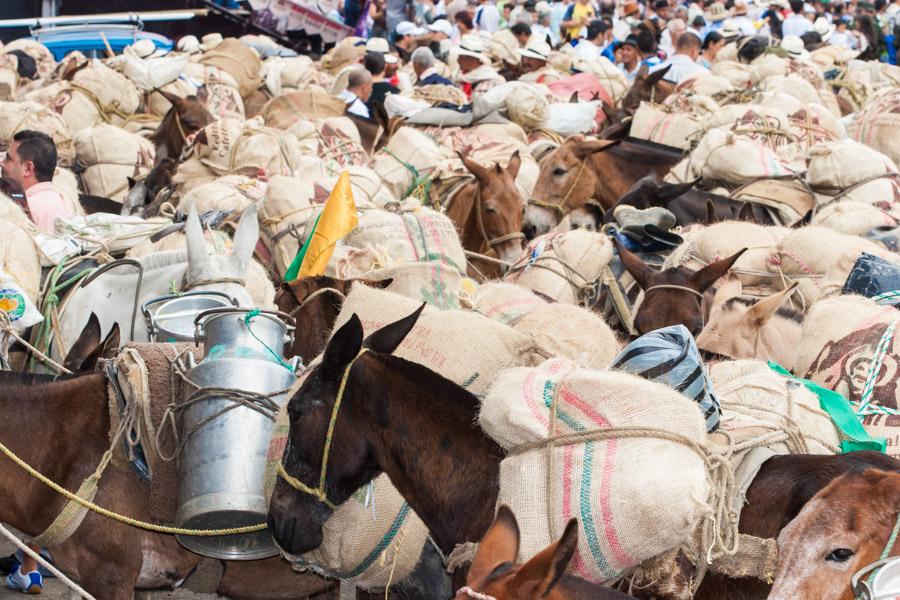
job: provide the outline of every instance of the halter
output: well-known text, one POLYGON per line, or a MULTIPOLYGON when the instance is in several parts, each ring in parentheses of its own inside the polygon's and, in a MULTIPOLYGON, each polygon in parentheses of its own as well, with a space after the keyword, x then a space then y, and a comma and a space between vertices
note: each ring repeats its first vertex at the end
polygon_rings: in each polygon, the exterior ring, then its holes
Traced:
POLYGON ((483 210, 483 205, 480 184, 476 182, 475 208, 477 225, 485 243, 492 249, 508 241, 525 238, 524 233, 520 232, 513 232, 494 238, 490 238, 484 225, 483 210))
POLYGON ((542 201, 533 199, 528 199, 527 204, 537 206, 543 208, 552 210, 559 214, 561 220, 566 215, 564 208, 582 174, 587 162, 587 157, 585 157, 581 163, 574 179, 561 201, 557 204, 542 201))
POLYGON ((475 600, 497 600, 495 597, 485 594, 477 592, 470 587, 466 586, 457 591, 457 596, 464 595, 475 600))
POLYGON ((857 600, 861 600, 865 598, 872 600, 876 600, 876 591, 871 588, 871 584, 880 569, 891 560, 889 557, 890 553, 894 546, 900 533, 900 514, 899 512, 893 529, 878 561, 864 567, 855 573, 851 579, 851 590, 857 600), (868 573, 868 577, 863 579, 868 573))
POLYGON ((698 297, 702 300, 704 296, 702 293, 689 287, 671 284, 658 284, 650 287, 644 290, 645 297, 649 291, 652 291, 658 289, 671 289, 678 290, 690 293, 698 297))
POLYGON ((298 479, 288 474, 284 466, 283 461, 279 461, 276 467, 276 474, 289 485, 298 491, 312 496, 325 505, 333 510, 338 506, 327 498, 326 484, 327 468, 335 426, 351 369, 358 358, 368 351, 364 347, 346 366, 340 382, 324 443, 322 463, 318 487, 312 488, 302 482, 298 479))
POLYGON ((187 142, 189 136, 185 132, 177 109, 173 106, 172 110, 174 111, 174 120, 178 131, 182 138, 182 141, 187 142))

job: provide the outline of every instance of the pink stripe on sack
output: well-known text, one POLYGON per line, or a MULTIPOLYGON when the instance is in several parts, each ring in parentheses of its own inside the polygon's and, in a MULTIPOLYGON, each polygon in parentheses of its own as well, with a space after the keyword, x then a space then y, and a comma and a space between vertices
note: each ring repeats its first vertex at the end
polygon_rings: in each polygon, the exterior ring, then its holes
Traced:
MULTIPOLYGON (((615 457, 617 446, 617 439, 605 440, 605 456, 599 493, 600 507, 602 514, 604 528, 609 546, 616 558, 622 565, 633 565, 636 561, 624 550, 618 537, 612 517, 611 504, 611 491, 615 457)), ((569 405, 577 409, 590 419, 600 428, 610 428, 610 423, 591 406, 573 393, 567 390, 561 390, 563 400, 569 405)))

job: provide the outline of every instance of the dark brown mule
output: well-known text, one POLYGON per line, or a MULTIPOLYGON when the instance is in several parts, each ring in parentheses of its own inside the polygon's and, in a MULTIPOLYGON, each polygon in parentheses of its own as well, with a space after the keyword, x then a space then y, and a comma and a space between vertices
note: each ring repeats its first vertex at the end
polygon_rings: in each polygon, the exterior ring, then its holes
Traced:
POLYGON ((696 223, 709 223, 710 205, 717 221, 734 220, 749 221, 764 225, 775 225, 774 221, 764 207, 748 202, 735 200, 693 188, 699 180, 677 184, 659 181, 655 173, 639 179, 616 203, 612 210, 608 210, 604 216, 604 222, 609 223, 615 220, 613 214, 615 207, 627 205, 642 209, 658 206, 666 208, 675 215, 677 224, 683 226, 696 223))
POLYGON ((342 280, 322 275, 307 277, 282 283, 275 296, 275 302, 279 310, 291 315, 301 325, 295 332, 293 345, 287 355, 292 356, 300 356, 304 364, 308 364, 325 349, 330 335, 345 298, 354 282, 360 282, 372 287, 383 289, 392 283, 392 279, 377 281, 356 279, 342 280))
POLYGON ((523 229, 529 238, 547 232, 572 211, 593 202, 603 210, 609 210, 641 178, 652 173, 662 178, 682 157, 682 150, 646 141, 629 138, 624 140, 587 140, 580 136, 571 136, 542 162, 539 175, 532 197, 528 202, 523 229))
POLYGON ((158 90, 172 106, 163 118, 158 129, 148 137, 156 145, 156 152, 155 159, 157 164, 165 158, 179 159, 189 137, 215 120, 212 114, 207 110, 205 103, 207 99, 205 86, 202 86, 196 94, 182 98, 166 91, 158 90))
POLYGON ((128 216, 134 215, 141 216, 154 201, 161 190, 172 185, 172 178, 179 162, 173 158, 160 159, 143 180, 138 180, 128 177, 129 190, 121 206, 121 214, 128 216))
MULTIPOLYGON (((504 452, 476 426, 480 408, 477 397, 424 367, 387 354, 400 344, 417 319, 419 311, 374 333, 363 342, 362 326, 355 316, 336 332, 325 351, 322 363, 312 371, 289 405, 291 432, 282 462, 287 473, 312 488, 321 479, 323 447, 339 387, 346 372, 346 384, 332 439, 325 481, 325 493, 330 503, 339 504, 380 473, 384 472, 430 529, 433 539, 445 554, 462 542, 480 540, 493 520, 498 491, 499 464, 504 452), (368 350, 360 356, 363 343, 368 350)), ((890 469, 900 469, 900 463, 880 453, 862 452, 835 456, 793 455, 773 457, 765 463, 749 488, 740 523, 740 532, 763 537, 774 537, 817 491, 841 474, 869 466, 890 469)), ((318 547, 322 538, 322 525, 332 512, 328 505, 278 479, 270 506, 269 525, 277 542, 290 553, 303 553, 318 547)), ((705 600, 763 600, 769 587, 754 579, 730 579, 709 575, 696 596, 705 600)))
POLYGON ((454 600, 466 600, 470 598, 479 598, 478 593, 499 600, 579 600, 589 598, 596 600, 626 600, 632 596, 564 574, 577 548, 578 536, 577 520, 573 519, 568 523, 560 539, 523 564, 515 563, 519 550, 520 534, 516 517, 506 505, 500 505, 496 518, 482 539, 467 576, 467 586, 459 590, 454 600))
POLYGON ((619 104, 626 115, 633 116, 642 102, 662 103, 666 98, 674 92, 676 85, 663 79, 671 67, 662 68, 650 73, 648 65, 644 64, 639 70, 630 88, 622 98, 619 104))
MULTIPOLYGON (((461 185, 448 200, 442 202, 446 214, 456 225, 463 248, 474 253, 492 256, 511 264, 521 256, 524 236, 521 232, 524 201, 515 184, 521 162, 518 151, 513 154, 505 168, 498 163, 488 168, 467 157, 461 156, 462 161, 475 179, 461 185)), ((487 279, 498 276, 505 270, 496 263, 478 258, 470 258, 470 263, 474 263, 472 275, 487 279)))
POLYGON ((704 294, 720 277, 726 273, 746 249, 740 251, 731 256, 712 263, 696 271, 683 266, 657 271, 647 265, 618 242, 614 240, 618 255, 624 267, 644 292, 644 298, 634 318, 634 326, 640 334, 671 325, 682 324, 695 336, 699 334, 703 328, 705 319, 704 294))

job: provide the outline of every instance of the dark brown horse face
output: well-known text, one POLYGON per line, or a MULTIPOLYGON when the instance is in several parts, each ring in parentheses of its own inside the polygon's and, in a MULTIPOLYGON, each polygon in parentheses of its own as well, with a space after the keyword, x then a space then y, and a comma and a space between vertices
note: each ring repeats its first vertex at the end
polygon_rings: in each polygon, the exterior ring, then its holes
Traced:
POLYGON ((674 91, 676 85, 662 79, 671 67, 671 66, 649 73, 649 67, 645 64, 640 69, 631 87, 621 101, 622 110, 629 115, 633 115, 642 101, 660 103, 674 91))
MULTIPOLYGON (((378 434, 370 429, 374 420, 368 410, 390 382, 367 380, 365 355, 360 355, 363 344, 363 327, 355 313, 334 335, 325 350, 322 361, 310 374, 287 406, 291 432, 281 461, 287 474, 311 488, 318 488, 322 472, 325 443, 342 380, 346 377, 346 384, 335 423, 325 473, 325 496, 332 505, 339 505, 379 473, 371 448, 370 436, 378 434)), ((333 510, 312 494, 296 489, 279 476, 270 503, 268 524, 275 540, 283 550, 293 554, 309 552, 322 544, 322 526, 333 510)), ((381 354, 391 354, 410 331, 424 308, 424 304, 416 312, 371 334, 365 341, 366 348, 381 354)))
POLYGON ((525 203, 515 183, 521 164, 521 160, 518 151, 513 154, 505 169, 496 163, 492 168, 486 168, 469 158, 463 157, 464 164, 477 179, 480 198, 475 199, 472 211, 480 211, 480 215, 475 215, 477 231, 473 234, 483 239, 485 249, 492 248, 500 259, 510 263, 514 262, 521 256, 523 245, 523 238, 518 235, 522 230, 522 222, 525 203), (478 225, 478 218, 483 226, 478 225))
POLYGON ((647 265, 618 242, 614 242, 624 267, 644 291, 644 298, 635 317, 635 327, 641 335, 657 329, 682 323, 695 336, 703 330, 704 318, 702 302, 702 294, 726 272, 746 249, 742 250, 731 256, 710 264, 698 271, 683 267, 656 271, 647 265), (676 287, 656 287, 658 286, 678 286, 676 287))
POLYGON ((572 136, 542 162, 540 172, 533 194, 533 198, 529 200, 523 224, 523 231, 529 239, 546 233, 560 222, 564 216, 573 210, 586 205, 593 196, 597 185, 597 175, 589 162, 593 153, 605 151, 619 142, 615 140, 586 140, 581 136, 572 136))

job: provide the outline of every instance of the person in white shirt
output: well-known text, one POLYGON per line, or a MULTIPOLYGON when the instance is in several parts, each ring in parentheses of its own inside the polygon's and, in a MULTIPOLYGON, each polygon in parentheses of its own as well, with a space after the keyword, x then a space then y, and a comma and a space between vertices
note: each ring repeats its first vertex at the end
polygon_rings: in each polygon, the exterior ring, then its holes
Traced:
POLYGON ((653 69, 654 71, 670 67, 664 78, 667 81, 677 84, 694 74, 707 71, 705 67, 696 62, 700 54, 702 42, 699 37, 691 31, 680 36, 676 45, 676 52, 670 59, 653 69))
POLYGON ((347 105, 347 112, 368 119, 372 117, 366 104, 372 93, 373 85, 373 80, 371 74, 363 67, 353 69, 349 74, 347 84, 347 88, 338 95, 343 99, 347 105))
POLYGON ((848 22, 844 17, 835 22, 836 29, 829 39, 828 42, 832 45, 840 46, 850 50, 856 50, 859 46, 858 40, 854 32, 848 30, 848 22))
POLYGON ((587 37, 578 40, 575 51, 579 59, 590 62, 598 58, 608 42, 608 37, 611 37, 611 28, 607 23, 600 20, 594 20, 589 23, 587 29, 587 37))
POLYGON ((659 46, 665 52, 667 56, 674 56, 676 45, 679 38, 687 29, 685 21, 680 18, 674 18, 666 24, 666 27, 661 36, 661 40, 659 46))
POLYGON ((804 4, 803 0, 791 0, 790 3, 792 14, 785 19, 782 24, 782 38, 791 35, 799 37, 813 29, 813 24, 804 14, 804 4))
POLYGON ((733 9, 733 20, 740 30, 740 34, 744 36, 753 35, 757 32, 753 22, 748 16, 748 5, 746 0, 736 0, 733 9))
POLYGON ((500 13, 493 0, 483 0, 476 10, 474 17, 474 23, 476 28, 486 32, 492 33, 497 32, 500 28, 500 13))

